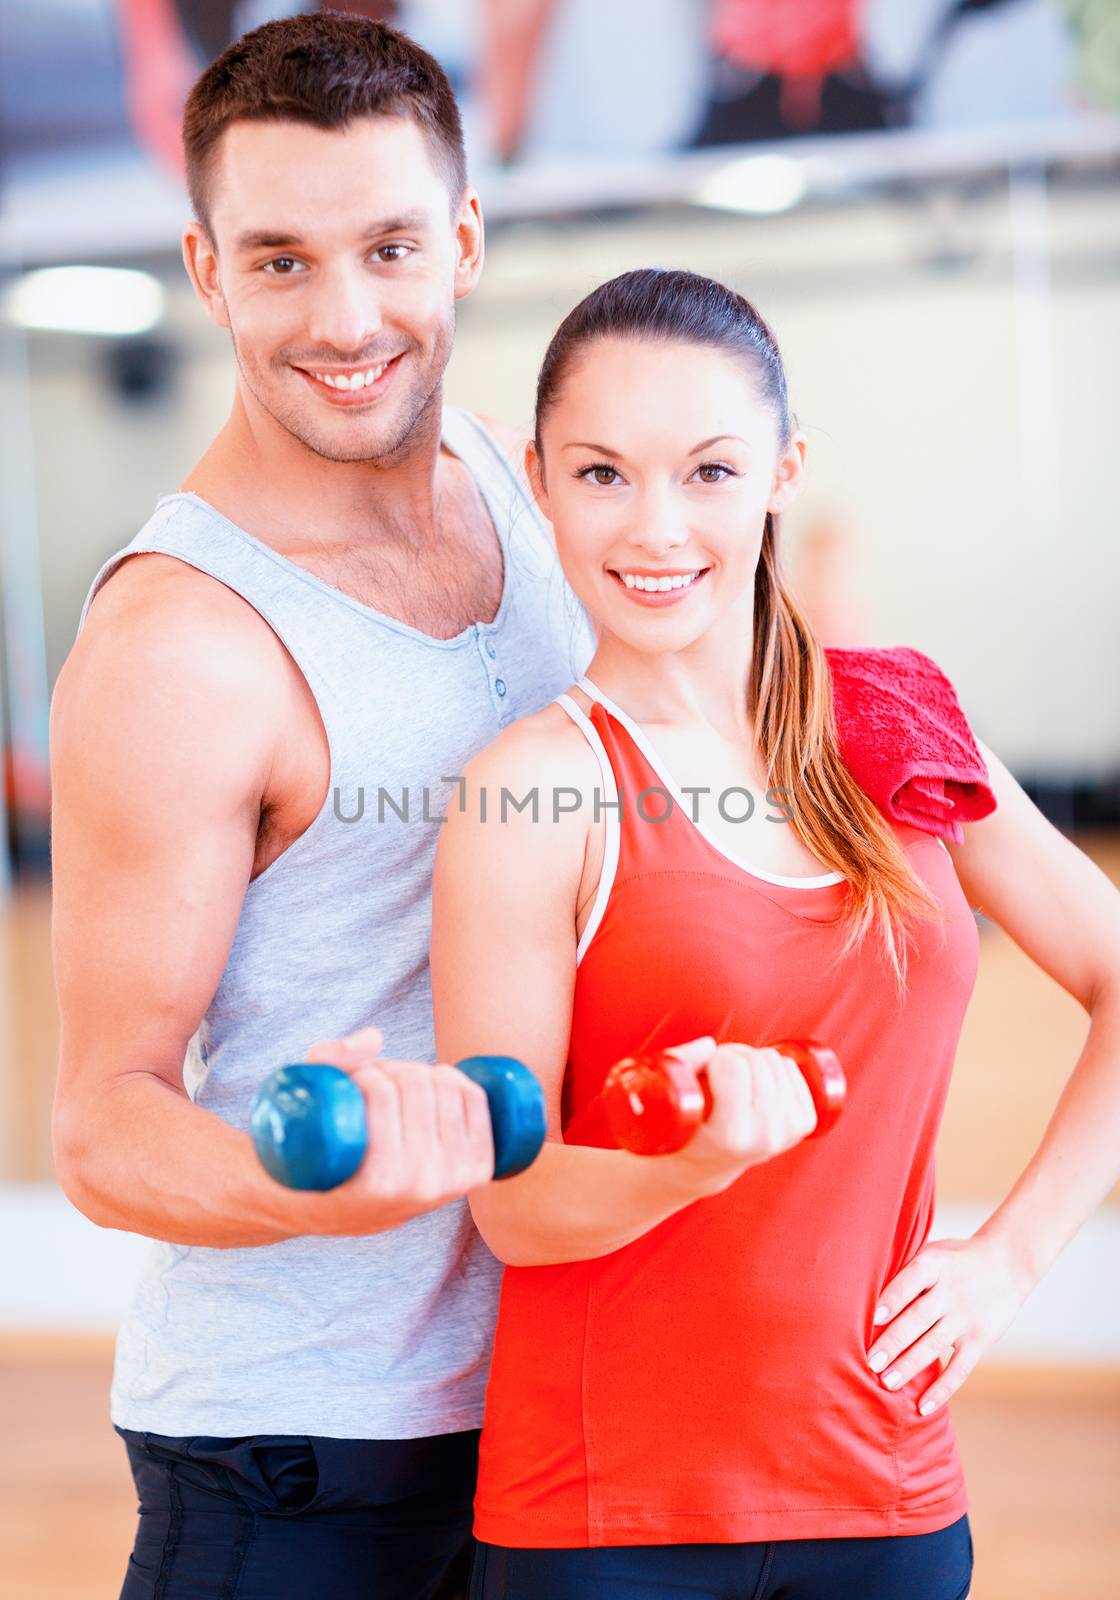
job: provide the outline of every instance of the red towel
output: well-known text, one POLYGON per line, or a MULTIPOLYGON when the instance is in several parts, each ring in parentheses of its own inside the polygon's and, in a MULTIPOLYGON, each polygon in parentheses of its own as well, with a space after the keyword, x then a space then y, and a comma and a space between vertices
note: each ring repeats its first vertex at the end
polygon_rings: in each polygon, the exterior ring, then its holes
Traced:
POLYGON ((835 716, 841 756, 847 769, 881 811, 894 820, 921 828, 959 845, 964 840, 962 823, 982 819, 997 808, 987 769, 949 679, 931 658, 910 647, 859 649, 825 648, 833 679, 835 716))

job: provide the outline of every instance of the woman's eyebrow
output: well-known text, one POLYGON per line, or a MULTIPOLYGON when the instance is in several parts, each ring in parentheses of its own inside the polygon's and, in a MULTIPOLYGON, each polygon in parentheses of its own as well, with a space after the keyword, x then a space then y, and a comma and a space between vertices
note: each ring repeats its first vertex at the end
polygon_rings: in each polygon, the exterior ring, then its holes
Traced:
POLYGON ((740 436, 732 435, 718 435, 704 441, 697 445, 688 453, 691 455, 698 453, 725 439, 730 440, 736 440, 746 445, 746 440, 740 436))
MULTIPOLYGON (((561 449, 577 448, 588 449, 598 451, 606 455, 618 456, 622 453, 595 442, 579 441, 566 444, 561 449)), ((745 440, 735 435, 718 435, 701 442, 688 452, 690 456, 698 453, 725 439, 733 439, 745 444, 745 440)))

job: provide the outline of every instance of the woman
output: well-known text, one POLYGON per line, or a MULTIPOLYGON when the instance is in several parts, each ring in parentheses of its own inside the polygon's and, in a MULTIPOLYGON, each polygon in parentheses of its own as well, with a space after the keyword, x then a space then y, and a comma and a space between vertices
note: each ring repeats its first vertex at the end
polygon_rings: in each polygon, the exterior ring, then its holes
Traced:
MULTIPOLYGON (((471 1193, 473 1216, 505 1270, 480 1452, 474 1600, 683 1595, 814 1600, 961 1600, 973 1565, 967 1496, 945 1401, 1008 1323, 1053 1256, 1116 1179, 1120 899, 1102 874, 1039 815, 998 759, 984 750, 994 789, 952 855, 935 834, 879 811, 839 758, 832 685, 849 652, 822 652, 779 575, 778 521, 801 482, 806 441, 791 425, 781 360, 767 325, 741 296, 693 273, 632 271, 594 291, 561 325, 542 364, 528 472, 570 583, 600 628, 589 672, 555 703, 511 725, 470 763, 437 850, 431 963, 439 1058, 497 1050, 529 1061, 545 1086, 551 1137, 527 1173, 471 1193), (1047 1140, 1014 1192, 972 1239, 926 1242, 933 1210, 932 1151, 979 950, 970 904, 982 903, 1039 963, 1100 1018, 1047 1140), (603 1147, 595 1095, 616 1059, 669 1045, 709 1072, 713 1113, 684 1151, 651 1159, 603 1147), (841 1121, 820 1139, 801 1073, 771 1042, 816 1037, 837 1050, 850 1084, 841 1121)), ((917 659, 952 694, 929 658, 903 650, 858 652, 886 675, 917 659)))

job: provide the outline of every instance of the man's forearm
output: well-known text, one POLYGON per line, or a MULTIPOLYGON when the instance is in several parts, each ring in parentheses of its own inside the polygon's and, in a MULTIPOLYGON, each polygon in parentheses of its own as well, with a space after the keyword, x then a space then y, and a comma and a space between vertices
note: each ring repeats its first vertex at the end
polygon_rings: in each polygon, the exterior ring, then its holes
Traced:
MULTIPOLYGON (((87 1111, 78 1130, 73 1113, 55 1145, 60 1180, 71 1202, 99 1226, 132 1232, 171 1243, 226 1248, 272 1244, 294 1236, 333 1232, 339 1204, 329 1192, 294 1191, 275 1182, 261 1166, 250 1138, 155 1075, 139 1072, 119 1079, 99 1097, 96 1113, 87 1111)), ((381 1226, 370 1225, 368 1233, 383 1231, 406 1219, 386 1210, 381 1226)))

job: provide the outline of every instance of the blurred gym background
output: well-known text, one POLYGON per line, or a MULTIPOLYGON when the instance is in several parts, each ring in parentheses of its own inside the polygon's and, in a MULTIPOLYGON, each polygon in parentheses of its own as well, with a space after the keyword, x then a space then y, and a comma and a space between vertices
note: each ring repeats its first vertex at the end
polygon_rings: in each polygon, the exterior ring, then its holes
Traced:
MULTIPOLYGON (((730 281, 761 305, 784 347, 795 408, 811 442, 809 488, 785 525, 787 565, 826 645, 917 645, 944 665, 978 734, 1002 756, 1048 816, 1120 884, 1120 565, 1114 444, 1120 430, 1120 4, 1112 0, 405 0, 335 6, 395 22, 440 57, 461 96, 472 168, 488 220, 488 258, 480 290, 461 307, 448 401, 526 421, 538 362, 555 323, 595 283, 636 264, 683 265, 730 281)), ((231 39, 268 18, 312 7, 232 0, 0 0, 0 394, 0 705, 4 768, 0 807, 0 1593, 7 1600, 95 1600, 116 1595, 135 1523, 131 1480, 107 1414, 112 1340, 146 1241, 97 1229, 69 1206, 53 1179, 49 1127, 58 1028, 49 951, 48 701, 93 573, 182 479, 228 412, 233 374, 226 338, 205 321, 182 271, 179 110, 189 81, 231 39)), ((977 1600, 1120 1596, 1120 1306, 1120 1191, 1084 1228, 952 1404, 973 1497, 977 1600)), ((936 1236, 967 1236, 1000 1201, 1035 1148, 1087 1032, 1086 1014, 982 916, 981 965, 939 1148, 936 1236)))

